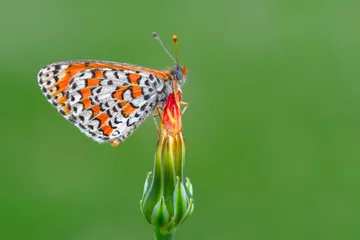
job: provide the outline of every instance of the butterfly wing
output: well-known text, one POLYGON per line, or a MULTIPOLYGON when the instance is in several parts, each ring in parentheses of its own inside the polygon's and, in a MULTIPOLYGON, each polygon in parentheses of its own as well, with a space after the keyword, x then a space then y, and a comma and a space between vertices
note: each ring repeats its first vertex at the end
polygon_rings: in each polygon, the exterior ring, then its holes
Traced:
POLYGON ((99 142, 118 142, 122 141, 132 133, 152 112, 158 103, 157 90, 162 88, 163 82, 158 78, 167 79, 165 73, 131 65, 110 62, 90 61, 72 61, 70 62, 61 62, 52 64, 42 69, 38 75, 38 81, 43 93, 65 118, 69 120, 88 136, 99 142))

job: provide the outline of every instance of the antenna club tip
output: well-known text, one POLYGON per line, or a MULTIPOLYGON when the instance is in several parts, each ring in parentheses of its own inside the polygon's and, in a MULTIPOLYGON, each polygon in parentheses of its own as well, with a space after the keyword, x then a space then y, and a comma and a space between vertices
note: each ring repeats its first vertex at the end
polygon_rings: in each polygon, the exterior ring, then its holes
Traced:
POLYGON ((152 34, 154 38, 159 38, 158 34, 155 32, 152 33, 152 34))
POLYGON ((177 42, 178 38, 177 35, 173 35, 172 38, 173 41, 176 42, 177 42))

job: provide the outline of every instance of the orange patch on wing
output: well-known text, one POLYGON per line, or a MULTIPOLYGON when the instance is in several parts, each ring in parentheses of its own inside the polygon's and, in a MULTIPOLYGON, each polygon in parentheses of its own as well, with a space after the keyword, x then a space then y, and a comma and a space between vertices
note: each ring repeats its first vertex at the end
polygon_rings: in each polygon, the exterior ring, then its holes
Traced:
POLYGON ((80 90, 83 100, 84 99, 88 98, 91 94, 91 92, 89 88, 84 88, 80 90))
POLYGON ((96 105, 97 106, 93 106, 91 109, 93 113, 93 116, 97 116, 99 114, 100 110, 100 106, 96 105))
POLYGON ((100 114, 97 118, 99 121, 100 119, 100 126, 104 125, 109 118, 109 116, 105 113, 100 114))
POLYGON ((67 69, 64 70, 70 71, 75 70, 73 71, 79 72, 77 71, 82 70, 86 68, 87 68, 85 64, 80 62, 76 63, 72 63, 67 69))
POLYGON ((111 134, 113 130, 111 126, 107 124, 102 127, 101 128, 102 132, 104 133, 102 134, 109 136, 111 134))
POLYGON ((123 101, 119 102, 119 103, 121 107, 121 108, 125 106, 128 102, 126 101, 123 101))
POLYGON ((59 80, 55 85, 58 89, 57 91, 52 94, 55 95, 59 93, 59 92, 63 92, 67 90, 68 88, 69 83, 73 76, 84 69, 85 69, 85 65, 84 64, 73 64, 68 67, 69 68, 64 69, 65 74, 66 73, 64 77, 59 80), (79 66, 81 65, 81 67, 79 66))
POLYGON ((132 96, 135 98, 141 97, 143 95, 142 92, 142 87, 138 86, 132 86, 132 96))
POLYGON ((90 99, 84 99, 83 101, 82 99, 82 104, 83 104, 85 109, 89 108, 91 106, 91 102, 90 99))
POLYGON ((87 85, 91 87, 92 86, 98 86, 100 81, 99 79, 89 78, 87 81, 87 85))
POLYGON ((123 100, 122 96, 123 92, 127 90, 129 87, 130 86, 121 86, 121 87, 117 89, 115 93, 114 92, 112 96, 118 100, 123 100))
POLYGON ((168 72, 154 71, 153 70, 153 74, 159 78, 162 79, 170 80, 171 79, 171 75, 170 72, 166 71, 168 72))
POLYGON ((94 78, 99 79, 100 79, 104 78, 103 71, 97 70, 95 71, 94 72, 94 78))
POLYGON ((62 88, 67 87, 65 86, 69 83, 63 80, 61 80, 59 81, 54 85, 60 88, 62 88))
POLYGON ((132 107, 131 104, 127 104, 123 107, 123 111, 122 112, 125 117, 127 117, 133 113, 136 109, 137 108, 132 107))
POLYGON ((58 104, 62 104, 67 102, 67 98, 63 96, 61 96, 57 101, 58 104))
POLYGON ((63 108, 63 110, 68 116, 70 114, 70 110, 66 104, 63 108))
POLYGON ((139 80, 141 79, 141 75, 137 74, 132 74, 132 73, 128 75, 129 82, 135 85, 139 85, 139 80))
POLYGON ((67 88, 70 81, 69 79, 67 82, 65 78, 65 81, 63 80, 58 81, 54 86, 58 89, 51 94, 54 96, 55 96, 59 93, 61 93, 65 91, 66 91, 67 88))

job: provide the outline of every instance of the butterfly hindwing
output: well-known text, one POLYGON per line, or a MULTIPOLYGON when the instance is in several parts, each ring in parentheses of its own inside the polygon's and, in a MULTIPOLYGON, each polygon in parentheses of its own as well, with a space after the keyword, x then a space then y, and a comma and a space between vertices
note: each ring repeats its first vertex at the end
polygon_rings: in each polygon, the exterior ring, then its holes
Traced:
MULTIPOLYGON (((38 76, 38 80, 44 94, 63 116, 69 120, 88 136, 99 142, 117 140, 122 141, 133 132, 134 129, 148 117, 157 105, 157 98, 156 90, 159 86, 159 79, 151 73, 144 71, 123 69, 114 67, 113 63, 109 64, 105 62, 94 63, 85 61, 78 62, 64 62, 52 64, 42 69, 38 76)), ((119 62, 116 66, 122 66, 119 62)), ((124 65, 127 69, 129 65, 124 65)))

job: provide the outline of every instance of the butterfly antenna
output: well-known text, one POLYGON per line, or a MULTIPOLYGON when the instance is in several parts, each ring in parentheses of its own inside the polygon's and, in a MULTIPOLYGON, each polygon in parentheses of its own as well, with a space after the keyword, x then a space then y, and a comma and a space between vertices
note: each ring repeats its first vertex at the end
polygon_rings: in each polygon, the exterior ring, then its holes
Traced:
POLYGON ((176 61, 174 58, 169 52, 164 45, 159 36, 156 32, 153 32, 152 34, 155 39, 158 40, 160 44, 165 51, 176 64, 178 64, 177 57, 177 38, 174 34, 173 39, 173 40, 175 44, 175 49, 176 57, 176 61))
POLYGON ((176 35, 174 35, 173 34, 172 39, 174 43, 175 54, 176 60, 177 65, 179 65, 178 54, 178 41, 177 41, 178 39, 176 35))

